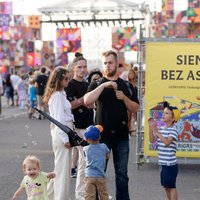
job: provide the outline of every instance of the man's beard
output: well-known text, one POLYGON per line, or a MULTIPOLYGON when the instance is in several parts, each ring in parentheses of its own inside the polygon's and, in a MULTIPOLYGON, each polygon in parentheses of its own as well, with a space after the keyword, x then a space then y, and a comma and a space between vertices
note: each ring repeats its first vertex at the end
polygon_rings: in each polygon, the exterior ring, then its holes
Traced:
POLYGON ((114 69, 114 70, 110 72, 107 70, 105 70, 105 74, 107 77, 111 77, 115 76, 117 72, 117 68, 114 69))

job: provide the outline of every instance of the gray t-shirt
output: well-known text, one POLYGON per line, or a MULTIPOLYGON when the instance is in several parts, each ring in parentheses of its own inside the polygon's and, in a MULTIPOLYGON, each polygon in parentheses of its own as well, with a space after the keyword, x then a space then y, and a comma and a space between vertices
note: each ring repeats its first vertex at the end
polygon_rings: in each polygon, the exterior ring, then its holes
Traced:
POLYGON ((107 144, 101 143, 97 143, 99 144, 91 144, 87 146, 84 147, 83 150, 86 157, 86 162, 85 177, 103 177, 105 176, 106 158, 110 151, 106 145, 107 144))

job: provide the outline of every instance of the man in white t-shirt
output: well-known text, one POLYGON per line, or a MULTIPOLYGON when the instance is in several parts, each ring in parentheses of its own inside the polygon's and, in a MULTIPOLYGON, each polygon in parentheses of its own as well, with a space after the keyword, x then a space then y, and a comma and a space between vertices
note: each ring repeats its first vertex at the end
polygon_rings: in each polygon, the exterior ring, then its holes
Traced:
POLYGON ((15 98, 16 102, 16 106, 18 106, 18 100, 17 87, 20 82, 21 82, 21 78, 20 77, 17 73, 17 72, 16 70, 14 74, 10 74, 12 75, 10 77, 11 81, 14 91, 15 98))

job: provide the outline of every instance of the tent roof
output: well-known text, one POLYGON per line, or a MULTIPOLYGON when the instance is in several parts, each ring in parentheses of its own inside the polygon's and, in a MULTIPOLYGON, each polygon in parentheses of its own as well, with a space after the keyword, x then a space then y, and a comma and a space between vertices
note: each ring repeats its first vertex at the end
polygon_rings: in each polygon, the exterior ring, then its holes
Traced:
POLYGON ((141 4, 135 3, 131 0, 72 0, 74 1, 68 0, 61 0, 56 3, 53 3, 47 7, 42 7, 38 9, 42 14, 50 18, 47 20, 41 20, 41 23, 79 23, 77 22, 84 23, 88 23, 95 22, 93 23, 102 22, 107 22, 111 21, 115 22, 117 21, 121 24, 123 20, 127 23, 130 21, 139 20, 143 20, 143 17, 134 17, 134 12, 140 10, 141 4))
POLYGON ((46 14, 65 13, 77 11, 78 12, 84 12, 89 11, 97 13, 97 12, 102 11, 111 11, 130 10, 139 10, 139 3, 134 3, 133 1, 129 0, 72 0, 74 1, 68 0, 58 0, 57 2, 45 7, 42 7, 38 9, 41 13, 46 14))

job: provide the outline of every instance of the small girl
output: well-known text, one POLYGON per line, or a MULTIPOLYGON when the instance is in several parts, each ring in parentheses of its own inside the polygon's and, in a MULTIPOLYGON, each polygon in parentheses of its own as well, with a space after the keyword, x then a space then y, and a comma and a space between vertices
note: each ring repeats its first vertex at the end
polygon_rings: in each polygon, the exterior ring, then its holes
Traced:
POLYGON ((180 117, 180 112, 177 107, 170 106, 168 102, 164 102, 164 110, 162 118, 162 120, 165 124, 165 126, 158 129, 158 128, 155 122, 151 119, 149 119, 149 139, 151 143, 155 142, 157 139, 158 157, 158 162, 160 166, 161 172, 160 171, 161 184, 165 189, 167 197, 168 200, 178 200, 178 196, 176 188, 176 180, 178 173, 178 166, 176 156, 176 145, 178 137, 177 129, 176 128, 174 124, 174 123, 178 121, 180 117))
POLYGON ((54 178, 55 177, 55 173, 52 172, 48 173, 47 173, 40 171, 40 161, 37 157, 32 155, 28 155, 23 162, 23 165, 22 165, 24 173, 26 174, 22 181, 20 186, 18 190, 15 193, 12 199, 12 200, 16 200, 19 195, 26 190, 27 196, 28 197, 27 200, 33 199, 36 200, 42 199, 44 200, 48 200, 47 191, 47 184, 49 181, 49 180, 54 178))

